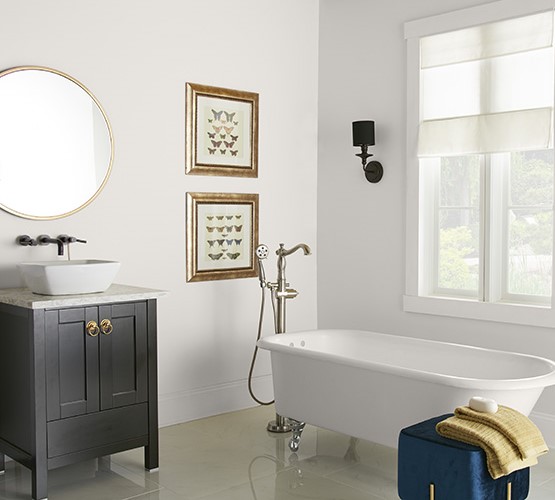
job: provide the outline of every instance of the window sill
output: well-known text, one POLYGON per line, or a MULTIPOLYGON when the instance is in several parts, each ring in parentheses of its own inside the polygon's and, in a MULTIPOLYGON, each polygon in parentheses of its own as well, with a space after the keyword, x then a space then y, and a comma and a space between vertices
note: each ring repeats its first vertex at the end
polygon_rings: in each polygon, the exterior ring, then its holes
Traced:
POLYGON ((408 312, 453 317, 534 326, 551 328, 555 326, 555 312, 551 306, 527 305, 503 303, 486 303, 468 299, 458 299, 439 297, 430 297, 403 295, 403 311, 408 312))

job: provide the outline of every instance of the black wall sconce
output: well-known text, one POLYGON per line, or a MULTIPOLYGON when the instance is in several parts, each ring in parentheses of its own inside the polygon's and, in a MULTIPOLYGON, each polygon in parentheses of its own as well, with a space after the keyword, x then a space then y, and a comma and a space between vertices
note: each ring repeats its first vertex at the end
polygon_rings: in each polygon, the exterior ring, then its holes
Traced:
POLYGON ((364 172, 367 180, 372 183, 377 183, 382 179, 383 173, 383 168, 380 162, 374 161, 370 161, 367 165, 367 159, 373 155, 368 152, 368 146, 375 146, 375 132, 374 121, 356 121, 352 123, 353 139, 353 146, 357 147, 361 146, 361 152, 355 155, 361 158, 364 172))

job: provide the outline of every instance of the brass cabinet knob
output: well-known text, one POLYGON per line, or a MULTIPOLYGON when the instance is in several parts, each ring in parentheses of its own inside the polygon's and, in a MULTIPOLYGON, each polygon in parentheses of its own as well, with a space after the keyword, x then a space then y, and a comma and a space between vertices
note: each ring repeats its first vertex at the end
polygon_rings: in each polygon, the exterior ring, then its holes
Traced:
POLYGON ((98 325, 95 321, 89 321, 86 326, 86 330, 88 334, 89 335, 93 337, 97 336, 100 332, 100 329, 98 325))
POLYGON ((107 335, 111 334, 113 330, 113 326, 110 320, 108 319, 103 319, 101 322, 100 327, 103 334, 107 335))

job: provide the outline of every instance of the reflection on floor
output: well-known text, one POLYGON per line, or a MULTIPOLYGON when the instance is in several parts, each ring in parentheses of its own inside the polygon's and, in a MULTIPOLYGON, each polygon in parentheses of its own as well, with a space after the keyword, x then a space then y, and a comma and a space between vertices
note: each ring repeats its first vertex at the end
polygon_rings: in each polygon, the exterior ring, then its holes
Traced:
MULTIPOLYGON (((288 435, 272 435, 265 430, 266 422, 274 416, 273 407, 260 407, 204 419, 160 429, 160 470, 150 474, 143 469, 142 450, 133 450, 99 460, 93 460, 49 472, 49 500, 213 500, 293 500, 298 499, 351 500, 396 499, 396 454, 395 450, 332 432, 307 426, 297 454, 291 453, 287 447, 288 435)), ((30 499, 30 473, 23 467, 8 461, 5 474, 0 477, 0 500, 30 499)), ((555 499, 555 452, 540 459, 540 464, 532 468, 531 500, 555 499)))

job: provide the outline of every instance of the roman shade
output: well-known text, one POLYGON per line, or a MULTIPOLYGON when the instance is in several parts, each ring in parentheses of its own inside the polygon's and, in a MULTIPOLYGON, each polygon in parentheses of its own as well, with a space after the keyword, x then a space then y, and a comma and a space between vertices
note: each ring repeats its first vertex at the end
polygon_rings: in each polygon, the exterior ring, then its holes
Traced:
POLYGON ((553 11, 533 15, 425 37, 420 40, 420 64, 421 120, 419 129, 418 152, 419 157, 446 156, 544 149, 551 147, 554 84, 553 11))

